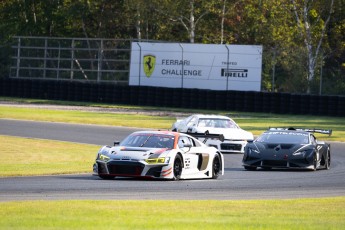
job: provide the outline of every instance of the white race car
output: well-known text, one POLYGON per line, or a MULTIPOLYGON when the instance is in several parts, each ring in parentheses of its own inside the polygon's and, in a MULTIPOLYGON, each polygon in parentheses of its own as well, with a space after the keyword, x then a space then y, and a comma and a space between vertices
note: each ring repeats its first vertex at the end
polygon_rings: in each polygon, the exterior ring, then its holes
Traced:
POLYGON ((215 179, 224 174, 224 159, 222 153, 215 148, 206 145, 195 138, 185 134, 168 131, 139 131, 131 134, 120 143, 115 141, 115 146, 103 146, 97 154, 93 168, 94 174, 104 179, 111 179, 115 177, 140 177, 166 179, 175 180, 184 179, 211 178, 215 179))
POLYGON ((210 146, 213 146, 223 153, 244 153, 244 148, 248 141, 252 141, 254 138, 252 133, 244 130, 239 127, 234 120, 226 116, 216 115, 208 115, 196 114, 188 117, 184 119, 178 120, 172 125, 172 131, 176 131, 191 134, 189 135, 206 133, 213 134, 222 134, 224 137, 224 141, 217 139, 208 138, 207 140, 203 139, 204 143, 210 146))

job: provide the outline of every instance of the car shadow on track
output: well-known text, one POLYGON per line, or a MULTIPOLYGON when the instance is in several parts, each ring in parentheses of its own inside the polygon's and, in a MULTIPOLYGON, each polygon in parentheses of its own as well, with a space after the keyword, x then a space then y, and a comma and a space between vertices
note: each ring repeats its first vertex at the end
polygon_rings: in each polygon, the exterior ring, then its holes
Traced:
MULTIPOLYGON (((132 177, 116 177, 112 179, 103 179, 97 176, 98 175, 88 174, 84 174, 66 175, 59 175, 58 177, 63 179, 76 180, 89 180, 96 181, 94 180, 105 181, 171 181, 173 180, 168 180, 156 178, 150 178, 132 177)), ((183 181, 182 179, 181 181, 183 181)))
POLYGON ((245 169, 241 168, 224 168, 225 173, 226 172, 230 171, 228 172, 233 171, 242 171, 245 169))

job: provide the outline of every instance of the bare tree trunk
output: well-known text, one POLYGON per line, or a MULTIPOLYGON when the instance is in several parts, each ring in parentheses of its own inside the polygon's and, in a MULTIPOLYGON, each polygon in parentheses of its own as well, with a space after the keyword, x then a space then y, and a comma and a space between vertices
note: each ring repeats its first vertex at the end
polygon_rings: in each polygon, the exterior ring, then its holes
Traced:
POLYGON ((305 0, 302 11, 302 19, 299 15, 297 5, 295 0, 291 0, 291 1, 296 19, 297 25, 299 29, 301 37, 303 38, 305 46, 307 51, 308 63, 308 71, 307 75, 308 85, 307 93, 311 92, 310 84, 314 78, 316 65, 316 61, 319 54, 321 45, 322 45, 323 39, 325 35, 327 25, 328 25, 333 8, 334 0, 331 0, 330 3, 329 13, 327 19, 326 19, 321 32, 320 37, 317 42, 315 41, 316 46, 314 46, 313 41, 313 37, 312 30, 309 18, 309 13, 310 11, 309 6, 314 0, 305 0))
POLYGON ((224 36, 224 28, 225 14, 226 4, 226 0, 224 0, 223 3, 222 13, 221 24, 221 39, 220 44, 223 44, 224 36))
POLYGON ((190 28, 189 30, 190 34, 189 32, 190 39, 190 43, 194 43, 195 37, 195 26, 194 9, 194 0, 190 0, 190 28))
POLYGON ((141 39, 141 17, 140 10, 140 6, 141 5, 137 4, 137 7, 136 12, 137 10, 136 25, 137 37, 140 41, 141 39))
MULTIPOLYGON (((84 18, 82 18, 82 28, 86 39, 86 42, 88 46, 88 50, 90 58, 90 59, 94 58, 92 53, 91 51, 91 47, 90 40, 87 38, 89 38, 87 33, 85 25, 84 18)), ((90 63, 90 67, 93 71, 95 67, 94 68, 94 64, 92 60, 90 63)))
POLYGON ((183 15, 178 15, 172 16, 163 11, 159 10, 157 10, 158 12, 167 16, 168 16, 169 20, 176 22, 177 21, 181 23, 183 27, 187 30, 190 42, 190 43, 194 43, 195 41, 195 30, 199 21, 207 14, 209 13, 209 10, 207 10, 200 15, 196 20, 195 17, 195 9, 194 0, 189 0, 189 4, 190 8, 189 15, 188 17, 183 15))

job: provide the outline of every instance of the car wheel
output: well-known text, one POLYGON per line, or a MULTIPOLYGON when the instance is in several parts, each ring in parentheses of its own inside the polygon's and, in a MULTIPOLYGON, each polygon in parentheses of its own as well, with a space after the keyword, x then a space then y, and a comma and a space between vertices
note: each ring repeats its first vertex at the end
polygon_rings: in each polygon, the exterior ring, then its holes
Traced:
POLYGON ((331 160, 330 151, 328 148, 325 161, 325 169, 328 170, 330 169, 331 160))
POLYGON ((244 166, 245 169, 251 171, 253 171, 257 169, 257 167, 251 166, 244 166))
POLYGON ((213 160, 212 169, 212 177, 213 179, 217 179, 220 173, 221 167, 220 159, 218 154, 216 155, 215 156, 213 160))
POLYGON ((183 166, 182 161, 182 160, 181 156, 177 154, 174 161, 173 170, 173 180, 179 180, 181 176, 183 166))
POLYGON ((110 180, 116 178, 114 176, 106 175, 99 175, 99 177, 106 180, 110 180))

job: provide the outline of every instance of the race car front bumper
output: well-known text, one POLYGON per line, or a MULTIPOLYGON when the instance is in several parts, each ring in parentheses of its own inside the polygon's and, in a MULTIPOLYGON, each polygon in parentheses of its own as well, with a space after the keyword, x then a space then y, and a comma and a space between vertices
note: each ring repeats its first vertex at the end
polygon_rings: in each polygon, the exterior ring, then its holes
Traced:
POLYGON ((144 177, 157 178, 161 178, 164 172, 163 168, 167 166, 167 164, 149 165, 141 162, 135 161, 120 161, 113 160, 108 162, 100 161, 96 161, 94 168, 94 173, 100 175, 106 175, 124 177, 144 177))
POLYGON ((313 159, 311 158, 287 157, 286 159, 273 157, 259 158, 244 156, 243 165, 244 166, 254 167, 271 168, 298 168, 311 169, 314 167, 313 164, 313 159))
POLYGON ((206 142, 207 145, 212 146, 216 148, 223 153, 244 153, 244 149, 247 143, 247 141, 230 141, 226 140, 223 142, 216 140, 208 140, 210 141, 206 142))

